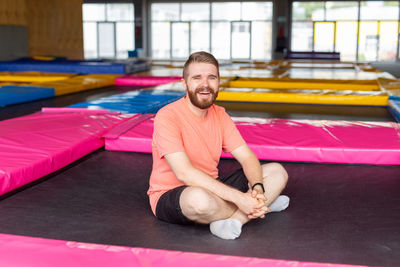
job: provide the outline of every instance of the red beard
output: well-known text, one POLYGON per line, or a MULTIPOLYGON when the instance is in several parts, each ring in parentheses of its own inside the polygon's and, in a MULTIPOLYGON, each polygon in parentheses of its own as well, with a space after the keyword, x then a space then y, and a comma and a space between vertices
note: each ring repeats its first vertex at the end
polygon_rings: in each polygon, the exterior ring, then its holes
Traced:
POLYGON ((215 101, 218 95, 218 92, 214 92, 211 88, 207 87, 205 88, 197 88, 194 92, 192 91, 187 90, 188 95, 190 100, 193 105, 201 109, 206 109, 210 107, 215 101), (201 92, 204 91, 210 92, 210 93, 212 96, 210 100, 205 100, 199 99, 197 94, 201 92))

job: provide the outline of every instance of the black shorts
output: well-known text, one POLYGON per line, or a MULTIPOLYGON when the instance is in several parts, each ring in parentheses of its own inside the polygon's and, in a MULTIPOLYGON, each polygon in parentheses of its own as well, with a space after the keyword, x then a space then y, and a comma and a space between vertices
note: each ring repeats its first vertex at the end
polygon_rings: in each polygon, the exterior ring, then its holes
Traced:
MULTIPOLYGON (((156 215, 158 219, 171 223, 180 224, 193 224, 194 222, 185 217, 182 212, 179 202, 182 191, 188 186, 184 185, 166 192, 161 196, 157 204, 156 209, 156 215)), ((223 183, 237 189, 242 192, 247 192, 249 188, 247 179, 242 169, 240 169, 225 177, 220 177, 216 178, 223 183)))

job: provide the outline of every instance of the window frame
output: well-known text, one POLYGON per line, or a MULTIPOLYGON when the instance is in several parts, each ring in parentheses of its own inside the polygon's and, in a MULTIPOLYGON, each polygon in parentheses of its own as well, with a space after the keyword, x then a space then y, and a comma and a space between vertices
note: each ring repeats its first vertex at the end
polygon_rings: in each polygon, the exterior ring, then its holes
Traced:
MULTIPOLYGON (((309 22, 312 21, 313 25, 312 33, 313 31, 311 51, 314 52, 315 44, 315 23, 326 22, 334 22, 334 34, 333 38, 334 42, 334 52, 341 52, 336 50, 337 48, 336 44, 337 32, 337 23, 347 21, 356 21, 357 25, 356 52, 355 50, 356 61, 365 61, 360 59, 360 31, 362 22, 376 22, 378 26, 378 35, 377 56, 375 61, 379 61, 379 56, 380 50, 379 43, 380 35, 379 28, 382 22, 392 21, 396 21, 392 19, 369 19, 361 20, 361 8, 362 2, 375 2, 373 1, 360 1, 362 0, 352 1, 353 2, 357 2, 357 20, 351 19, 342 19, 334 20, 326 18, 327 10, 327 2, 333 2, 328 0, 324 0, 320 1, 292 1, 290 6, 291 12, 291 17, 290 19, 291 23, 290 27, 291 31, 290 38, 290 50, 292 50, 293 38, 293 23, 297 22, 302 23, 309 22), (323 3, 324 15, 324 20, 295 19, 293 13, 294 15, 294 7, 295 3, 311 3, 309 2, 318 3, 323 3)), ((400 61, 400 1, 389 1, 392 2, 398 2, 397 9, 398 7, 398 16, 397 20, 398 25, 397 36, 397 51, 393 51, 397 54, 394 60, 396 62, 400 61)), ((297 51, 294 48, 293 51, 297 51)))
MULTIPOLYGON (((82 14, 82 24, 89 23, 96 23, 96 45, 97 49, 96 53, 96 57, 87 57, 84 52, 84 59, 99 59, 104 58, 100 56, 101 52, 100 50, 99 25, 104 23, 108 23, 113 24, 114 44, 114 54, 112 57, 103 57, 108 59, 124 59, 118 57, 118 52, 117 23, 131 23, 133 31, 135 28, 135 7, 134 3, 128 2, 103 2, 95 3, 90 2, 88 3, 82 3, 82 11, 85 5, 104 5, 104 19, 100 20, 84 19, 82 14), (108 10, 107 6, 115 4, 127 4, 132 5, 132 9, 133 13, 132 20, 124 19, 112 20, 108 18, 107 10, 108 10)), ((133 38, 132 49, 135 50, 135 35, 132 31, 133 38)), ((85 37, 83 34, 83 42, 85 42, 85 37)))
MULTIPOLYGON (((243 3, 247 3, 247 1, 200 1, 196 2, 168 1, 169 2, 161 1, 150 1, 148 11, 150 31, 149 54, 153 59, 162 61, 165 60, 178 60, 182 58, 174 58, 172 55, 173 48, 172 43, 172 23, 184 22, 189 24, 189 47, 189 55, 192 51, 191 37, 193 33, 191 24, 200 22, 204 23, 208 23, 208 49, 213 54, 212 37, 213 33, 212 31, 213 23, 226 22, 230 24, 229 40, 230 54, 229 58, 221 58, 224 60, 253 60, 252 55, 252 43, 253 37, 252 26, 253 22, 264 22, 273 24, 273 6, 274 4, 272 0, 264 1, 252 1, 250 2, 270 3, 272 13, 268 16, 271 18, 262 20, 258 19, 253 20, 243 19, 242 8, 243 3), (247 58, 232 58, 232 24, 238 22, 250 22, 249 57, 247 58), (153 29, 152 27, 154 22, 170 22, 170 52, 169 58, 153 58, 153 41, 151 37, 153 29), (230 3, 235 2, 240 3, 241 12, 240 16, 240 20, 213 19, 212 6, 213 3, 230 3), (179 4, 179 20, 168 20, 152 19, 152 4, 179 4), (187 20, 182 20, 182 4, 187 4, 190 3, 197 4, 204 3, 208 4, 209 12, 207 20, 203 19, 187 20)), ((271 42, 270 53, 266 53, 269 58, 257 59, 258 60, 270 60, 272 56, 273 45, 272 44, 273 32, 271 28, 270 38, 271 42)))

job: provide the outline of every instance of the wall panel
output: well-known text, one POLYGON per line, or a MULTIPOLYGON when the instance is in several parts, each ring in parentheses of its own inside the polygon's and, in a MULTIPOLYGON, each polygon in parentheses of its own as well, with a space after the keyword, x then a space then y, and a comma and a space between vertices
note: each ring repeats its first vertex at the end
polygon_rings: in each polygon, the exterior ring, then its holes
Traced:
POLYGON ((30 56, 40 56, 45 55, 66 57, 70 59, 83 59, 83 45, 82 6, 83 0, 0 0, 0 25, 11 25, 26 26, 28 29, 29 51, 30 56))
POLYGON ((27 24, 26 11, 27 13, 26 6, 26 0, 1 0, 0 3, 0 24, 3 25, 15 25, 26 26, 27 24))
POLYGON ((40 55, 65 56, 71 59, 83 59, 83 46, 82 13, 82 6, 83 0, 39 0, 31 1, 27 0, 28 18, 30 56, 40 55))

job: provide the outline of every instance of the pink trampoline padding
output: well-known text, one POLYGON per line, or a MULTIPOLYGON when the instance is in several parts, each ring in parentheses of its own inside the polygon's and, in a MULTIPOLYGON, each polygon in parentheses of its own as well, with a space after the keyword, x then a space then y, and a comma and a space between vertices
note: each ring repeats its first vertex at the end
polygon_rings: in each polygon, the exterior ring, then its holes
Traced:
POLYGON ((109 139, 116 139, 124 133, 131 129, 132 128, 146 120, 155 116, 155 114, 143 114, 145 115, 139 114, 137 114, 131 118, 123 123, 122 123, 115 127, 111 130, 104 134, 103 137, 109 139))
MULTIPOLYGON (((107 134, 104 135, 105 141, 105 149, 113 151, 125 151, 132 152, 151 153, 152 151, 151 145, 152 141, 152 136, 154 127, 153 122, 154 122, 153 118, 149 118, 149 119, 142 121, 123 133, 119 137, 113 136, 111 138, 107 137, 107 134)), ((125 124, 121 124, 121 126, 125 124)))
MULTIPOLYGON (((364 122, 308 120, 265 119, 255 118, 233 118, 239 130, 249 146, 261 160, 289 161, 359 164, 400 165, 400 124, 391 122, 364 122)), ((106 139, 105 147, 109 150, 151 153, 151 141, 153 129, 153 120, 146 120, 123 134, 117 139, 106 139)), ((222 157, 231 157, 230 154, 222 153, 222 157)))
POLYGON ((67 113, 63 108, 59 113, 53 112, 41 112, 21 117, 0 122, 0 195, 8 192, 58 170, 104 145, 104 141, 101 137, 106 131, 131 117, 133 115, 121 115, 106 113, 95 114, 91 111, 85 112, 71 112, 67 113))
POLYGON ((44 113, 62 113, 81 112, 87 114, 111 114, 120 114, 120 112, 111 112, 107 110, 103 109, 97 109, 77 108, 71 108, 73 107, 62 108, 44 107, 40 110, 44 113))
POLYGON ((123 85, 142 86, 155 86, 169 83, 178 81, 182 78, 179 76, 140 76, 130 75, 126 75, 115 79, 115 84, 118 85, 123 85))
POLYGON ((90 266, 103 267, 116 266, 120 267, 155 266, 174 267, 178 266, 193 267, 216 266, 220 267, 243 266, 255 267, 276 266, 344 266, 342 265, 280 260, 208 254, 140 248, 115 246, 75 242, 19 236, 14 235, 0 234, 0 265, 10 267, 68 267, 72 266, 77 267, 85 267, 90 266))

